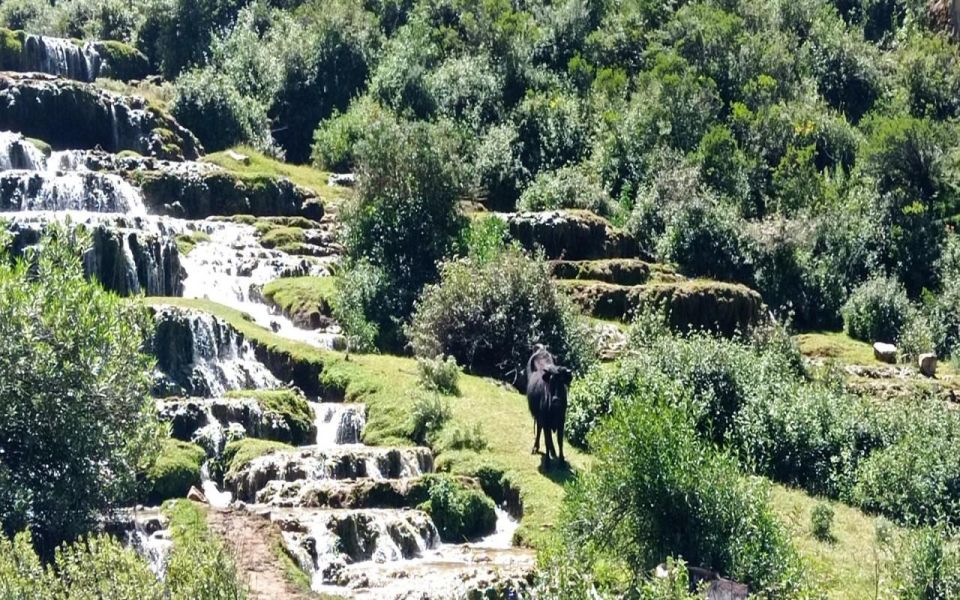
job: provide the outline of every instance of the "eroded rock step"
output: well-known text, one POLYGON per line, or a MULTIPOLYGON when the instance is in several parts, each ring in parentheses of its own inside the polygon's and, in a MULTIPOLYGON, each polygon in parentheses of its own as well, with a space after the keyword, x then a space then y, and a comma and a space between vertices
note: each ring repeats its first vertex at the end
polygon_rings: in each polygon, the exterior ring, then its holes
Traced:
POLYGON ((548 259, 587 260, 610 258, 640 258, 642 254, 636 240, 601 217, 587 211, 568 210, 560 211, 497 213, 506 223, 511 237, 530 250, 542 249, 548 259))
MULTIPOLYGON (((371 479, 341 480, 271 481, 256 494, 256 503, 282 508, 332 508, 343 509, 388 508, 400 509, 417 505, 427 499, 427 488, 424 482, 419 476, 399 479, 371 479)), ((476 485, 475 481, 468 478, 462 478, 465 485, 476 485)))
POLYGON ((627 286, 641 285, 653 280, 661 282, 676 281, 681 281, 686 278, 676 273, 674 269, 666 265, 648 262, 638 259, 598 259, 577 261, 567 260, 555 260, 550 262, 551 274, 555 279, 566 280, 574 280, 595 281, 627 286))
POLYGON ((250 502, 255 500, 258 492, 266 487, 271 481, 292 482, 300 480, 347 479, 369 478, 378 480, 416 477, 433 471, 433 456, 429 448, 386 448, 349 445, 324 448, 315 446, 300 448, 292 452, 277 452, 256 458, 237 472, 228 474, 224 482, 225 486, 237 499, 250 502))

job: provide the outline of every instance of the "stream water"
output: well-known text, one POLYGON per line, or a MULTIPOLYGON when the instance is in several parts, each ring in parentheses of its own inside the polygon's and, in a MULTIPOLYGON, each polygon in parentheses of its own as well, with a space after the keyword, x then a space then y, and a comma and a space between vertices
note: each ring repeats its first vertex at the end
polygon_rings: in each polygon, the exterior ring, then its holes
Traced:
MULTIPOLYGON (((238 477, 219 486, 211 460, 202 466, 202 488, 207 499, 215 509, 240 506, 266 515, 278 525, 286 548, 311 578, 314 590, 361 597, 401 597, 424 589, 439 598, 459 594, 498 579, 522 579, 532 567, 531 553, 510 548, 517 522, 499 508, 495 533, 466 544, 442 544, 436 526, 425 512, 405 506, 404 496, 418 477, 433 471, 433 456, 427 448, 379 448, 361 444, 366 417, 363 405, 310 401, 317 436, 307 446, 254 459, 238 477)), ((17 134, 0 132, 0 208, 27 245, 39 239, 38 231, 52 221, 69 221, 118 234, 117 247, 108 255, 109 246, 95 247, 87 261, 93 274, 104 279, 107 264, 129 294, 176 289, 184 297, 210 300, 248 314, 253 321, 284 338, 322 348, 334 348, 343 341, 339 329, 303 330, 264 300, 261 287, 279 277, 301 275, 328 276, 336 259, 295 256, 263 247, 252 225, 213 219, 191 221, 147 214, 139 190, 116 175, 88 171, 79 153, 61 152, 46 156, 17 134), (191 235, 196 245, 175 261, 159 248, 172 248, 176 236, 191 235)), ((187 398, 178 402, 158 401, 158 409, 190 417, 192 436, 215 459, 229 440, 278 428, 254 401, 222 397, 229 391, 278 388, 283 385, 257 357, 252 345, 224 321, 203 312, 171 307, 158 307, 154 347, 158 357, 158 390, 187 398)), ((170 542, 153 519, 149 525, 136 524, 127 537, 160 575, 170 542)))

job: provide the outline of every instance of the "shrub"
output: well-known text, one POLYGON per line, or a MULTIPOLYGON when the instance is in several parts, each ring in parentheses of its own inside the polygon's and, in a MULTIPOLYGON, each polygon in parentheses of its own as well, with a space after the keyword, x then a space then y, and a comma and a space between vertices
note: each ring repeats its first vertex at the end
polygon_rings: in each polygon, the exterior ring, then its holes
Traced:
POLYGON ((314 142, 312 147, 311 160, 317 168, 338 172, 345 172, 353 170, 357 163, 357 145, 366 133, 370 123, 382 119, 389 120, 394 118, 392 114, 367 96, 363 96, 352 103, 347 111, 342 113, 335 112, 327 119, 321 122, 314 132, 314 142))
POLYGON ((500 119, 503 112, 504 77, 488 57, 481 55, 467 55, 462 57, 452 57, 446 60, 433 72, 427 77, 427 85, 434 99, 439 113, 464 125, 474 132, 480 132, 488 124, 500 119))
POLYGON ((377 348, 380 331, 379 324, 371 320, 377 311, 377 305, 382 299, 386 283, 383 272, 364 260, 342 269, 336 280, 332 306, 333 315, 344 331, 350 351, 363 352, 371 352, 377 348))
POLYGON ((544 170, 554 169, 578 163, 585 153, 588 132, 586 120, 583 116, 580 102, 577 97, 557 90, 550 92, 529 93, 515 109, 513 117, 516 129, 520 161, 526 171, 534 175, 544 170))
POLYGON ((458 202, 464 181, 454 137, 445 127, 421 123, 405 124, 376 122, 358 147, 359 165, 357 194, 343 208, 344 239, 348 260, 368 262, 382 273, 382 293, 377 304, 364 306, 366 319, 377 326, 380 340, 387 346, 399 348, 402 334, 398 325, 408 318, 424 285, 436 280, 439 262, 451 253, 464 225, 458 202))
POLYGON ((842 310, 845 332, 853 338, 871 343, 879 341, 891 343, 896 341, 910 314, 911 306, 903 287, 895 279, 879 276, 867 281, 856 288, 851 294, 842 310))
POLYGON ((614 205, 604 190, 586 174, 584 168, 574 167, 566 167, 553 171, 540 173, 521 194, 517 207, 520 211, 538 211, 560 209, 586 209, 603 216, 611 216, 614 211, 614 205))
POLYGON ((465 239, 463 243, 467 256, 478 263, 483 263, 496 259, 506 248, 509 237, 509 227, 503 219, 495 216, 486 216, 472 219, 469 226, 465 231, 465 239))
POLYGON ((960 596, 960 547, 955 532, 943 527, 926 527, 907 534, 896 550, 897 558, 894 569, 893 586, 898 598, 917 600, 954 598, 960 596))
POLYGON ((411 429, 412 433, 411 437, 417 444, 425 444, 431 441, 432 436, 437 433, 452 416, 452 410, 448 400, 436 394, 419 394, 414 400, 410 415, 412 424, 411 429))
POLYGON ((144 479, 146 503, 156 506, 168 499, 185 497, 192 486, 199 486, 201 481, 201 466, 206 457, 205 451, 199 446, 178 440, 168 439, 163 442, 160 453, 153 465, 146 471, 144 479))
POLYGON ((440 282, 427 287, 418 302, 408 333, 415 353, 420 356, 452 355, 457 362, 472 372, 513 380, 523 372, 532 347, 537 343, 545 343, 557 357, 558 362, 579 370, 591 361, 589 334, 569 300, 558 291, 550 277, 548 264, 539 259, 529 259, 519 248, 511 247, 490 261, 481 263, 469 258, 447 262, 442 266, 440 282))
POLYGON ((825 502, 820 502, 811 509, 811 530, 814 537, 821 541, 828 541, 833 540, 832 527, 834 516, 834 512, 831 506, 825 502))
POLYGON ((706 276, 722 280, 749 281, 751 274, 745 247, 740 231, 740 224, 734 212, 728 208, 709 199, 684 203, 670 220, 658 245, 658 255, 677 264, 683 273, 692 276, 706 276))
POLYGON ((482 428, 478 422, 473 427, 469 427, 461 425, 453 425, 444 428, 438 437, 434 445, 437 450, 441 452, 446 451, 467 450, 480 451, 485 450, 488 446, 488 442, 482 428))
POLYGON ((627 569, 635 579, 670 556, 681 556, 693 564, 705 566, 759 590, 797 584, 798 559, 768 503, 768 493, 761 483, 742 476, 733 457, 717 452, 697 439, 692 421, 679 409, 670 407, 665 398, 649 397, 642 402, 620 403, 589 439, 594 453, 593 467, 574 484, 564 501, 563 532, 588 570, 599 561, 610 561, 627 569))
POLYGON ((475 151, 475 157, 473 166, 476 186, 483 201, 492 210, 513 211, 521 191, 530 179, 530 172, 521 161, 519 153, 519 142, 517 129, 508 124, 498 124, 490 127, 480 140, 475 151))
POLYGON ((241 95, 227 77, 208 68, 188 72, 178 79, 171 111, 178 121, 195 133, 207 151, 218 151, 237 145, 246 143, 261 151, 271 151, 273 146, 266 108, 256 100, 241 95))
POLYGON ((95 524, 99 512, 134 495, 135 474, 146 468, 157 454, 160 435, 153 402, 149 399, 151 359, 140 351, 152 324, 142 307, 107 292, 85 278, 81 258, 90 243, 85 233, 51 225, 42 239, 39 251, 29 253, 27 259, 14 262, 7 254, 0 261, 0 463, 0 525, 8 535, 28 527, 45 557, 62 541, 74 539, 95 524))
POLYGON ((428 499, 418 507, 428 513, 434 522, 443 541, 450 543, 458 543, 470 540, 494 532, 496 524, 496 515, 493 502, 479 490, 467 488, 448 475, 431 474, 425 476, 428 499))
POLYGON ((458 384, 460 369, 453 356, 444 357, 440 355, 433 359, 422 357, 417 357, 418 375, 418 383, 428 391, 435 391, 445 395, 452 395, 456 396, 460 393, 458 384))
POLYGON ((913 308, 909 311, 905 324, 900 332, 897 342, 898 350, 902 358, 906 360, 916 360, 921 354, 935 352, 936 348, 935 332, 928 316, 921 309, 913 308))

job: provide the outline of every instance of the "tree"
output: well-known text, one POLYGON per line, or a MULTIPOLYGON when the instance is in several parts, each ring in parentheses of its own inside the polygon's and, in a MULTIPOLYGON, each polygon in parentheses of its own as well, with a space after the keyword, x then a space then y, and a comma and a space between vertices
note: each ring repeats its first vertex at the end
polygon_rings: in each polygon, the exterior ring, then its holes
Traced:
POLYGON ((0 262, 0 524, 8 535, 28 527, 40 551, 48 556, 61 541, 74 539, 93 525, 99 511, 131 495, 136 473, 156 454, 158 430, 149 394, 150 359, 140 351, 150 323, 141 307, 118 297, 84 278, 80 254, 89 246, 86 235, 57 225, 44 236, 39 250, 16 262, 5 254, 0 262))

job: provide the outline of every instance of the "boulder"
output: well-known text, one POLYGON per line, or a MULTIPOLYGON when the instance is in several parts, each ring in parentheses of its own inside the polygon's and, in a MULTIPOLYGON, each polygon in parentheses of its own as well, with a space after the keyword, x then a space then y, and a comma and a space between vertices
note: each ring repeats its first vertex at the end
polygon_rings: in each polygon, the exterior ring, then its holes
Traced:
POLYGON ((897 360, 897 347, 892 344, 880 342, 877 342, 873 344, 874 357, 879 361, 891 364, 895 364, 897 360))
POLYGON ((56 149, 91 149, 99 147, 109 152, 133 151, 141 155, 178 160, 198 158, 202 153, 202 147, 194 135, 175 120, 140 97, 122 95, 107 91, 90 84, 33 73, 27 74, 3 73, 0 77, 0 129, 18 132, 28 137, 42 139, 56 149))
POLYGON ((918 366, 921 373, 922 374, 927 377, 935 377, 938 363, 938 360, 936 354, 930 353, 920 354, 918 358, 918 366))
POLYGON ((187 494, 187 499, 196 502, 207 504, 209 503, 208 500, 203 492, 195 486, 191 486, 191 487, 187 494))

